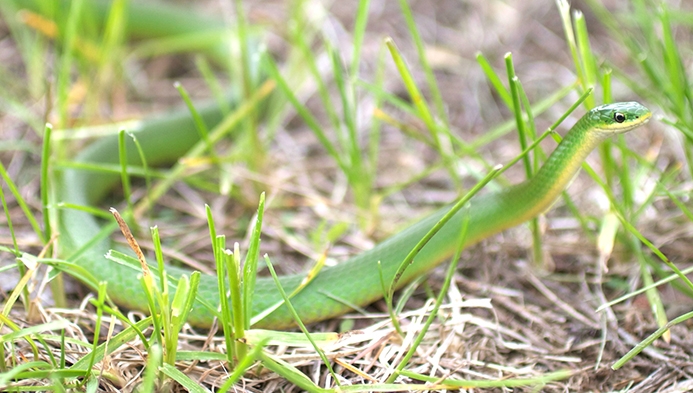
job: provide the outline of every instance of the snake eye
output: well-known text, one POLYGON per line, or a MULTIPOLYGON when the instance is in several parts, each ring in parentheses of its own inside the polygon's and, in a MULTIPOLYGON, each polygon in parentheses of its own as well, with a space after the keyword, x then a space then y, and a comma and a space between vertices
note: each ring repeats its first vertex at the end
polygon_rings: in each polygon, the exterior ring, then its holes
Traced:
POLYGON ((618 123, 622 123, 626 120, 626 116, 622 113, 620 112, 616 112, 613 117, 616 122, 618 123))

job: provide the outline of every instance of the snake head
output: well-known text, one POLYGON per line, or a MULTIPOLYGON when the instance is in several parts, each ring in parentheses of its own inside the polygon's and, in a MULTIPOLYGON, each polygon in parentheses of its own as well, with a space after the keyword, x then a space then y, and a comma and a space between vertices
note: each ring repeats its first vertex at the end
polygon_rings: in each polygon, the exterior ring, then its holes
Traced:
POLYGON ((589 118, 594 129, 601 131, 607 134, 620 134, 631 130, 649 121, 652 115, 650 110, 637 102, 622 102, 618 103, 607 104, 596 107, 589 112, 589 118))

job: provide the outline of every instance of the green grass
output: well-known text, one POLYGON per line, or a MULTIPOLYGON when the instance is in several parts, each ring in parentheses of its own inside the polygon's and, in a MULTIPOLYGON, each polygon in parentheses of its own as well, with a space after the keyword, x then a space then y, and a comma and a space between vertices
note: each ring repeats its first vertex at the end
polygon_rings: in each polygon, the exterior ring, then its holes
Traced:
MULTIPOLYGON (((627 50, 631 64, 637 66, 638 73, 627 73, 611 65, 617 78, 640 95, 664 110, 663 123, 671 125, 681 133, 682 143, 681 148, 686 158, 686 162, 681 163, 681 170, 689 172, 687 177, 680 173, 676 176, 660 172, 649 162, 638 160, 642 166, 640 170, 657 179, 660 185, 642 206, 634 206, 636 183, 631 181, 631 173, 625 164, 621 169, 621 177, 623 197, 616 213, 626 229, 634 238, 624 243, 638 256, 643 283, 647 288, 646 293, 660 327, 659 335, 669 336, 666 327, 690 318, 690 314, 668 323, 658 290, 652 285, 654 273, 660 280, 674 273, 682 280, 673 286, 689 296, 693 285, 666 256, 636 229, 637 214, 653 204, 654 199, 658 196, 671 200, 672 192, 686 192, 678 185, 680 180, 693 176, 693 90, 683 65, 685 61, 680 51, 690 52, 690 48, 681 45, 674 40, 674 32, 679 29, 681 34, 691 34, 685 25, 672 23, 671 16, 672 11, 666 3, 658 4, 643 0, 634 2, 627 20, 624 15, 614 16, 596 1, 591 0, 587 3, 616 40, 627 50), (642 253, 643 246, 649 248, 652 254, 642 253)), ((674 201, 689 222, 691 218, 687 207, 674 201)), ((618 368, 636 352, 632 351, 613 367, 618 368)), ((648 339, 642 343, 651 344, 652 340, 648 339)), ((622 147, 621 152, 627 154, 627 150, 622 147)), ((621 146, 626 146, 620 139, 621 146)), ((629 155, 632 159, 637 156, 629 155)))
MULTIPOLYGON (((634 1, 628 10, 613 14, 594 0, 587 3, 628 56, 624 64, 610 62, 609 56, 596 51, 584 16, 559 0, 554 12, 561 19, 576 78, 574 83, 538 97, 522 83, 511 53, 505 55, 505 76, 480 52, 475 58, 508 117, 488 127, 491 131, 470 142, 452 128, 445 101, 412 10, 406 0, 399 1, 400 11, 415 51, 403 53, 392 38, 384 41, 372 77, 362 69, 364 40, 383 39, 369 32, 369 0, 359 0, 351 33, 351 54, 323 36, 319 21, 309 21, 307 2, 296 1, 286 26, 287 52, 280 61, 259 49, 267 27, 250 25, 241 1, 234 2, 238 25, 224 31, 220 22, 192 15, 178 30, 165 24, 149 31, 137 21, 157 11, 134 2, 114 1, 110 7, 95 6, 92 0, 61 1, 54 6, 28 0, 0 2, 0 11, 21 53, 27 80, 26 86, 12 82, 12 70, 0 68, 0 81, 9 81, 0 98, 2 108, 16 108, 17 115, 43 137, 43 145, 34 149, 41 156, 39 208, 24 196, 2 162, 0 196, 12 244, 0 249, 17 260, 16 269, 24 279, 4 302, 0 325, 9 328, 0 337, 0 388, 23 391, 22 383, 35 382, 59 392, 81 385, 94 390, 100 377, 115 382, 119 377, 92 367, 137 339, 147 353, 140 391, 152 391, 175 381, 192 391, 209 391, 182 371, 190 361, 215 359, 224 363, 230 371, 220 384, 226 390, 258 368, 267 368, 306 391, 379 391, 536 386, 571 377, 571 371, 548 372, 534 378, 506 378, 490 381, 435 378, 408 370, 450 287, 461 249, 454 258, 429 314, 409 346, 379 384, 342 384, 334 357, 321 346, 337 339, 313 334, 298 320, 302 333, 263 333, 252 330, 252 299, 260 255, 261 230, 267 201, 260 191, 273 185, 255 181, 251 195, 261 195, 256 215, 250 219, 248 244, 230 246, 217 229, 211 208, 206 208, 211 246, 217 266, 222 303, 219 315, 227 352, 224 356, 207 350, 179 351, 179 337, 196 292, 197 272, 174 283, 176 294, 170 294, 159 232, 136 231, 142 218, 179 180, 233 196, 245 205, 254 204, 227 175, 234 163, 260 174, 269 167, 278 130, 296 115, 311 131, 338 174, 345 179, 360 229, 367 230, 379 220, 379 208, 385 199, 442 169, 461 198, 453 209, 463 209, 468 198, 494 179, 489 188, 515 182, 500 175, 509 166, 521 160, 525 176, 532 176, 545 156, 540 144, 581 104, 586 110, 622 94, 623 85, 663 111, 662 122, 680 133, 686 163, 663 172, 650 157, 641 157, 624 136, 606 144, 599 151, 604 176, 585 166, 611 203, 602 218, 585 216, 566 193, 563 201, 606 261, 618 246, 628 251, 642 283, 641 288, 623 293, 605 309, 645 292, 659 329, 612 366, 619 369, 659 337, 666 338, 668 329, 691 318, 690 312, 668 322, 658 286, 669 285, 687 295, 693 293, 693 283, 642 233, 648 233, 641 225, 645 210, 657 208, 656 201, 668 201, 676 207, 681 225, 693 221, 688 197, 693 169, 693 92, 685 66, 692 49, 675 38, 690 33, 691 24, 676 11, 647 0, 634 1), (54 171, 68 165, 74 150, 68 131, 98 120, 100 103, 107 101, 129 82, 122 58, 144 59, 178 51, 196 53, 195 68, 218 103, 225 102, 225 91, 237 88, 242 104, 238 109, 222 108, 227 120, 218 125, 205 124, 185 86, 176 86, 201 135, 201 141, 170 170, 148 168, 145 156, 138 168, 121 159, 121 165, 84 168, 121 174, 125 204, 124 215, 140 240, 153 239, 157 269, 142 276, 152 316, 131 324, 109 300, 104 287, 84 271, 53 255, 52 240, 57 231, 58 208, 78 208, 104 215, 93 207, 64 206, 57 198, 54 171), (10 311, 19 299, 29 311, 28 262, 46 264, 86 281, 98 296, 90 301, 96 312, 92 340, 69 337, 67 320, 24 326, 13 320, 10 311), (394 185, 382 178, 380 163, 384 122, 401 131, 407 144, 428 145, 437 158, 425 169, 394 185), (318 385, 301 370, 265 349, 273 337, 308 344, 332 376, 329 386, 318 385), (483 149, 514 130, 518 156, 501 170, 484 158, 483 149), (45 248, 42 253, 24 250, 12 223, 23 221, 45 248), (548 130, 541 134, 536 127, 541 115, 554 108, 566 108, 548 130), (14 15, 22 7, 31 7, 44 31, 16 21, 14 15), (36 113, 23 102, 52 96, 53 114, 36 113), (135 204, 131 181, 144 177, 147 195, 135 204), (479 183, 467 192, 459 175, 459 167, 466 167, 479 183), (79 346, 83 353, 70 365, 65 362, 65 343, 79 346), (191 160, 211 162, 208 172, 189 175, 191 160), (385 90, 386 81, 403 83, 406 98, 385 90), (366 96, 375 102, 376 114, 363 114, 359 103, 366 96), (105 332, 106 315, 122 322, 120 332, 105 332), (408 385, 396 382, 404 377, 434 385, 408 385), (51 70, 41 60, 50 52, 55 60, 51 70), (309 103, 303 87, 314 84, 309 103), (42 126, 48 118, 56 119, 55 128, 42 126), (231 136, 235 144, 224 150, 224 139, 231 136), (397 76, 385 76, 387 67, 397 68, 397 76), (83 116, 73 116, 78 105, 84 104, 83 116), (658 185, 648 190, 642 185, 648 182, 658 185), (570 106, 569 94, 579 98, 570 106), (56 35, 46 34, 55 25, 56 35), (365 115, 369 124, 358 124, 365 115), (88 91, 79 98, 82 85, 88 91)), ((395 306, 394 283, 382 283, 392 323, 403 337, 408 333, 398 322, 403 301, 395 306)), ((533 238, 532 255, 541 266, 544 250, 539 219, 529 223, 533 238)), ((322 226, 313 238, 337 241, 348 222, 322 226)), ((142 261, 114 251, 108 258, 138 267, 142 261)), ((62 283, 52 274, 55 300, 63 303, 62 283)), ((596 267, 605 287, 619 280, 596 267)), ((125 158, 125 132, 115 127, 120 134, 121 155, 125 158)), ((402 262, 402 272, 421 247, 414 247, 410 258, 402 262)), ((112 225, 93 238, 110 236, 112 225)), ((163 10, 161 15, 175 19, 173 10, 163 10)), ((283 293, 284 303, 290 306, 292 294, 283 293)), ((325 247, 324 241, 312 241, 316 249, 325 247)), ((274 276, 271 258, 263 258, 274 276)))

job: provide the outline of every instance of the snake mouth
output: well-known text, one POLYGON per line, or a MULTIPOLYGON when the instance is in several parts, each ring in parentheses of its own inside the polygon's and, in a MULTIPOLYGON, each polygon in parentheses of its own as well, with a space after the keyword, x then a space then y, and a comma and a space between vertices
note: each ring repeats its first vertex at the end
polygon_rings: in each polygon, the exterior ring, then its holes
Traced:
POLYGON ((634 127, 647 123, 651 118, 652 116, 652 112, 649 111, 645 113, 638 118, 638 121, 634 122, 634 127))
POLYGON ((650 121, 650 120, 652 117, 652 112, 649 112, 648 110, 648 112, 640 116, 638 120, 640 120, 635 122, 634 123, 632 126, 633 128, 638 127, 641 125, 643 125, 650 121))
POLYGON ((621 125, 624 127, 618 132, 626 132, 645 124, 651 119, 652 115, 651 111, 647 111, 647 112, 640 115, 628 124, 626 125, 621 125))

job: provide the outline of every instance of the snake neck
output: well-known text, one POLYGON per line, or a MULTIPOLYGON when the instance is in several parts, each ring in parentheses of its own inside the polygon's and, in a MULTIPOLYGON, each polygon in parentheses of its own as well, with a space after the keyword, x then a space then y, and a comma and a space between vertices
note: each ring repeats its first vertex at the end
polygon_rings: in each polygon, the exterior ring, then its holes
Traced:
POLYGON ((605 134, 593 131, 588 120, 584 118, 574 125, 537 173, 531 178, 523 182, 492 194, 475 196, 472 200, 469 211, 470 217, 470 228, 475 228, 465 245, 471 245, 489 236, 517 225, 547 211, 571 182, 581 167, 583 161, 597 145, 607 138, 605 134))
POLYGON ((578 173, 585 159, 601 142, 608 138, 608 134, 595 131, 592 127, 592 123, 588 117, 583 117, 573 126, 536 174, 530 179, 519 185, 535 200, 530 202, 537 205, 532 209, 528 209, 528 219, 547 210, 570 184, 578 173))

